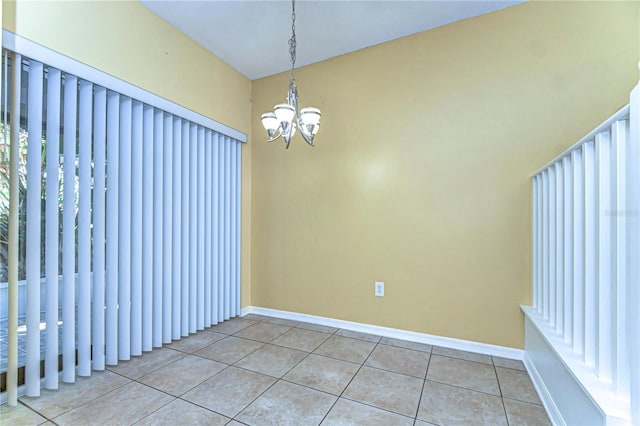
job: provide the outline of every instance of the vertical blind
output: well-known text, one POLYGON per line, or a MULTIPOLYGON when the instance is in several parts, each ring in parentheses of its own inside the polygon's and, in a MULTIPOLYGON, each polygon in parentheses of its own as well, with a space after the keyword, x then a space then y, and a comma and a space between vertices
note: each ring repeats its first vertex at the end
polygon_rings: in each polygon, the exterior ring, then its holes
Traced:
POLYGON ((58 357, 62 353, 64 382, 74 382, 76 375, 84 376, 187 335, 240 314, 240 237, 241 141, 183 117, 13 52, 4 55, 8 96, 12 103, 3 105, 10 129, 26 129, 27 138, 18 149, 26 149, 26 177, 26 235, 18 235, 19 243, 25 247, 26 329, 25 394, 38 397, 40 390, 40 344, 44 341, 45 388, 58 388, 58 357))

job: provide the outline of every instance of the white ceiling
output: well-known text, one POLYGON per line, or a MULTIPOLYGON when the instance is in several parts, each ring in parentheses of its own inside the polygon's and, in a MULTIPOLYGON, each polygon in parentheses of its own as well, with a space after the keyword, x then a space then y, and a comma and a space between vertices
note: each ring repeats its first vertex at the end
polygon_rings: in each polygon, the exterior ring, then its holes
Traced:
MULTIPOLYGON (((408 35, 500 9, 520 3, 524 0, 437 0, 408 1, 390 0, 352 0, 346 1, 310 0, 296 0, 297 67, 306 65, 408 35)), ((291 35, 291 2, 287 0, 252 1, 240 0, 214 0, 204 1, 182 0, 141 0, 141 3, 250 79, 256 79, 284 71, 290 68, 288 41, 291 35)))

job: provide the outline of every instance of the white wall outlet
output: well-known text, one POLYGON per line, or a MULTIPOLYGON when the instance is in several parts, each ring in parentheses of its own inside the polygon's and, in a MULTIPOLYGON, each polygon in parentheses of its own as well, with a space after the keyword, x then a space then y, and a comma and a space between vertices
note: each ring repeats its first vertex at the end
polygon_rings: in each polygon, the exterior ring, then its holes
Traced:
POLYGON ((375 296, 378 297, 384 297, 384 282, 375 282, 374 291, 375 296))

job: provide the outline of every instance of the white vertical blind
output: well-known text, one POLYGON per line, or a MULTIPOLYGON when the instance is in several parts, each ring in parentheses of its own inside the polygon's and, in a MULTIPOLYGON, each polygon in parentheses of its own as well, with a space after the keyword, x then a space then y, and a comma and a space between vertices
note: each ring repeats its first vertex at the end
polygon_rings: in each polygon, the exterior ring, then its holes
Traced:
POLYGON ((172 339, 172 282, 173 278, 172 265, 172 256, 173 234, 172 227, 173 223, 172 208, 173 199, 172 194, 172 164, 173 124, 173 117, 169 114, 164 114, 163 143, 163 214, 162 218, 163 222, 162 230, 163 242, 163 270, 162 274, 163 290, 163 294, 162 301, 163 305, 162 314, 162 343, 171 343, 172 339))
POLYGON ((182 252, 181 247, 182 235, 181 231, 182 213, 181 181, 182 175, 181 166, 182 158, 181 154, 182 136, 182 121, 179 117, 174 117, 173 132, 172 175, 173 179, 172 186, 173 195, 172 216, 173 221, 172 226, 173 233, 172 240, 172 303, 172 340, 179 340, 181 336, 181 300, 182 290, 181 286, 182 268, 182 252))
POLYGON ((153 326, 153 347, 161 347, 163 334, 162 328, 163 324, 162 312, 163 308, 163 220, 163 141, 164 135, 163 110, 154 109, 153 156, 153 232, 155 238, 153 242, 153 318, 152 322, 153 326))
POLYGON ((41 63, 31 63, 29 71, 28 108, 27 186, 26 263, 27 294, 26 321, 27 332, 26 337, 26 363, 25 368, 26 382, 26 396, 39 396, 40 390, 40 272, 41 210, 41 171, 43 79, 44 71, 41 63))
POLYGON ((107 365, 117 365, 118 361, 118 247, 118 225, 119 213, 118 203, 119 181, 118 171, 119 165, 119 119, 120 95, 114 92, 109 91, 107 97, 107 192, 106 231, 107 235, 106 246, 106 317, 105 333, 106 339, 105 353, 107 365))
POLYGON ((45 357, 45 388, 50 389, 58 389, 58 308, 59 302, 58 298, 59 240, 59 210, 58 206, 59 178, 58 174, 60 150, 59 138, 60 124, 61 78, 60 70, 49 70, 47 85, 47 118, 46 183, 46 221, 45 225, 46 241, 46 256, 45 271, 47 290, 46 295, 47 299, 46 306, 46 330, 57 330, 46 334, 45 357))
POLYGON ((195 333, 197 330, 197 293, 198 289, 197 264, 197 175, 197 125, 192 123, 189 129, 189 163, 188 167, 189 175, 189 195, 188 204, 189 208, 188 219, 190 225, 189 230, 189 301, 188 307, 189 317, 189 333, 195 333))
POLYGON ((131 318, 131 355, 141 355, 143 348, 143 323, 142 319, 143 309, 142 241, 143 213, 142 205, 143 195, 143 153, 144 111, 143 104, 137 100, 132 102, 132 129, 131 204, 131 318))
POLYGON ((76 136, 77 92, 77 77, 70 75, 65 75, 64 84, 64 95, 63 168, 63 226, 62 230, 63 238, 62 252, 63 272, 63 300, 62 304, 63 342, 62 352, 63 358, 63 381, 67 383, 75 382, 75 308, 76 303, 75 296, 75 275, 76 271, 75 258, 76 249, 75 244, 75 199, 76 195, 75 186, 76 136))
MULTIPOLYGON (((230 238, 231 234, 231 222, 230 218, 231 208, 231 199, 230 195, 231 189, 230 157, 231 151, 228 143, 223 143, 224 181, 224 205, 223 209, 224 215, 223 229, 224 239, 223 253, 224 261, 224 266, 223 283, 225 287, 229 286, 231 278, 230 268, 231 264, 230 260, 231 256, 230 238)), ((224 309, 224 319, 230 319, 231 303, 231 292, 225 292, 224 298, 225 302, 224 309)))
MULTIPOLYGON (((226 285, 225 274, 225 212, 225 147, 224 143, 218 143, 218 196, 219 200, 218 235, 218 253, 219 307, 219 322, 226 320, 225 311, 227 295, 224 290, 226 285)), ((224 142, 224 136, 219 137, 220 142, 224 142)))
POLYGON ((78 352, 78 376, 90 376, 91 368, 91 231, 91 221, 92 199, 91 193, 92 179, 91 167, 92 159, 92 113, 93 85, 81 79, 79 83, 79 108, 78 112, 79 134, 79 156, 78 179, 79 190, 78 205, 78 239, 77 243, 78 251, 78 296, 77 300, 78 322, 77 340, 78 352))
POLYGON ((181 336, 189 336, 189 299, 190 284, 189 259, 189 244, 190 232, 189 209, 189 151, 190 123, 185 120, 182 123, 181 158, 181 221, 179 225, 181 228, 181 240, 180 244, 181 250, 181 336))
POLYGON ((214 322, 216 323, 224 321, 223 314, 223 287, 221 276, 222 267, 221 258, 221 228, 221 218, 222 220, 220 197, 221 197, 220 184, 222 173, 220 166, 220 151, 222 144, 219 140, 219 135, 214 133, 214 143, 212 147, 213 155, 212 161, 213 165, 213 189, 212 193, 213 197, 212 203, 213 213, 213 229, 212 252, 213 257, 212 264, 212 272, 214 283, 213 298, 214 296, 213 306, 214 322))
POLYGON ((143 242, 142 251, 142 298, 143 302, 142 307, 143 328, 142 331, 142 351, 151 351, 153 347, 153 248, 154 237, 153 216, 154 207, 153 202, 153 179, 153 142, 154 120, 154 108, 146 104, 143 109, 143 189, 143 207, 142 238, 143 242))
POLYGON ((205 203, 204 174, 204 145, 205 141, 204 128, 198 125, 197 134, 197 145, 196 150, 197 154, 197 191, 196 196, 197 202, 196 206, 197 212, 197 256, 196 260, 197 264, 197 320, 196 329, 200 330, 204 329, 205 321, 205 275, 204 239, 204 207, 205 203))
POLYGON ((118 360, 130 360, 131 326, 130 320, 131 306, 131 209, 131 157, 132 101, 130 97, 120 96, 120 135, 119 139, 120 147, 119 153, 120 157, 119 168, 119 190, 118 263, 119 270, 118 279, 118 360))
POLYGON ((63 382, 74 382, 76 373, 82 377, 177 339, 239 313, 239 256, 239 199, 240 142, 216 131, 153 106, 30 59, 19 58, 29 76, 25 85, 28 95, 26 118, 28 122, 26 271, 28 288, 25 392, 32 397, 40 395, 40 360, 41 320, 46 322, 44 387, 58 388, 58 309, 62 307, 62 334, 63 382), (58 300, 59 261, 59 232, 62 240, 62 300, 58 300), (42 153, 46 146, 46 181, 42 195, 42 153), (48 290, 42 307, 39 293, 43 276, 48 290), (45 223, 45 240, 41 235, 40 223, 45 223), (59 133, 63 134, 61 162, 59 133))
POLYGON ((231 164, 232 164, 234 180, 234 186, 232 189, 232 195, 234 199, 234 209, 232 215, 232 219, 234 223, 232 239, 234 260, 232 266, 231 273, 234 278, 231 284, 231 290, 234 295, 235 304, 231 316, 234 317, 241 314, 241 296, 240 292, 241 278, 241 264, 240 260, 241 256, 241 187, 242 180, 241 167, 241 145, 237 143, 232 143, 229 138, 229 143, 234 154, 231 164))
POLYGON ((204 179, 204 187, 210 190, 204 190, 205 201, 204 206, 204 257, 203 261, 205 269, 204 271, 205 289, 204 309, 205 317, 204 326, 209 327, 212 323, 212 305, 214 301, 212 295, 213 284, 212 275, 212 217, 211 213, 212 203, 212 192, 210 189, 212 187, 212 151, 211 147, 212 141, 212 131, 207 129, 205 135, 205 152, 203 161, 205 174, 204 179))
POLYGON ((105 244, 106 236, 105 223, 106 204, 105 200, 106 174, 106 88, 95 86, 94 105, 94 180, 93 195, 94 199, 93 222, 93 250, 94 254, 93 261, 93 316, 92 321, 93 329, 92 333, 93 369, 100 371, 105 369, 105 267, 105 244))

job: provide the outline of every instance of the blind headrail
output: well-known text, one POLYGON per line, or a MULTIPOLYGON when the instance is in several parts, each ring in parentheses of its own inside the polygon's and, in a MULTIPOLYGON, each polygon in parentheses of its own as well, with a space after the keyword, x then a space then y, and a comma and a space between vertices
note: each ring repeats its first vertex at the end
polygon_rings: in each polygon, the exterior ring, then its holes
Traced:
POLYGON ((84 80, 90 81, 98 85, 122 94, 131 98, 164 110, 174 115, 188 120, 244 143, 248 141, 245 133, 228 126, 181 105, 92 67, 7 30, 2 30, 2 47, 21 54, 26 57, 46 64, 67 73, 72 74, 84 80))
POLYGON ((630 109, 629 104, 627 104, 578 141, 529 176, 532 178, 540 173, 573 151, 581 147, 585 143, 593 139, 597 134, 610 127, 615 122, 629 117, 630 113, 630 109))

